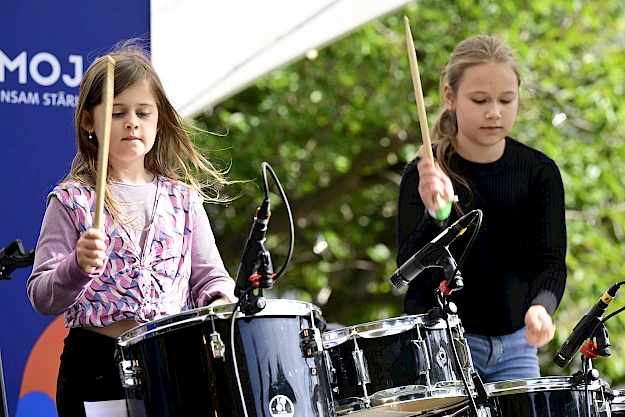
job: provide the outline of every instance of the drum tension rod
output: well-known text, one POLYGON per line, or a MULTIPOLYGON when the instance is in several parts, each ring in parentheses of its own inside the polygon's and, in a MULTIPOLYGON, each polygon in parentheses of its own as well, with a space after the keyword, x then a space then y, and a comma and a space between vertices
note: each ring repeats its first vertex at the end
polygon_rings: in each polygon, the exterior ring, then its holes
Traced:
POLYGON ((219 361, 224 361, 225 345, 222 340, 219 333, 216 330, 213 316, 211 314, 210 318, 213 330, 210 334, 210 346, 213 357, 214 358, 219 361))

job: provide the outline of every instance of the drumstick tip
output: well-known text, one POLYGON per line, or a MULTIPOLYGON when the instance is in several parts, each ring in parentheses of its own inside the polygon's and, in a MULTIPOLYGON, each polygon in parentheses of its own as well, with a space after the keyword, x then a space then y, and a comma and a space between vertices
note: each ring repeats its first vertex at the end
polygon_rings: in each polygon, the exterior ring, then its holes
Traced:
POLYGON ((106 56, 106 57, 109 64, 114 65, 116 64, 115 60, 109 55, 106 56))

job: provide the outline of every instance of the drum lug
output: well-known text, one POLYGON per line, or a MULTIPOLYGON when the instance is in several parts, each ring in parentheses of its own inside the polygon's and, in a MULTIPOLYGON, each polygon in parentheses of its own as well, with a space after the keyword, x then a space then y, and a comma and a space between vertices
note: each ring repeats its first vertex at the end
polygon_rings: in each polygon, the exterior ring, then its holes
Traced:
POLYGON ((426 343, 422 338, 417 340, 411 340, 412 344, 413 344, 414 350, 417 356, 418 364, 418 370, 419 374, 423 374, 427 375, 428 371, 431 369, 429 356, 426 343))
POLYGON ((457 338, 453 337, 452 342, 455 346, 457 352, 463 369, 472 368, 472 362, 468 363, 470 359, 470 354, 468 346, 466 339, 462 338, 457 338))
POLYGON ((221 338, 219 333, 214 332, 210 334, 210 345, 212 354, 215 359, 220 361, 224 361, 225 346, 221 338))
POLYGON ((364 385, 371 382, 366 360, 363 355, 363 351, 356 346, 356 349, 352 353, 355 364, 357 376, 359 382, 358 383, 364 387, 364 385))
POLYGON ((305 328, 300 334, 300 346, 303 353, 304 357, 308 358, 312 357, 316 355, 322 351, 323 344, 320 332, 318 328, 305 328))
POLYGON ((123 360, 119 362, 119 370, 123 388, 136 388, 141 384, 141 380, 139 376, 141 369, 139 365, 137 360, 123 360))
POLYGON ((331 355, 330 357, 330 352, 326 350, 324 350, 324 359, 325 357, 326 368, 329 372, 329 380, 330 384, 336 384, 338 380, 337 375, 337 371, 332 362, 331 355))
POLYGON ((606 399, 605 394, 604 386, 600 386, 600 392, 601 396, 594 399, 594 410, 598 416, 602 416, 611 417, 612 412, 610 401, 606 399))

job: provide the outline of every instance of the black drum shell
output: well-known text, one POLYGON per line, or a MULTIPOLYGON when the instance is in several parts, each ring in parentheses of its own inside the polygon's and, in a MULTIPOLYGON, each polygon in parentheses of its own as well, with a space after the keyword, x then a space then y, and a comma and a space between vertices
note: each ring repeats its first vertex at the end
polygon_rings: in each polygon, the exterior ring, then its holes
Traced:
MULTIPOLYGON (((447 325, 443 320, 431 320, 426 314, 416 316, 405 316, 338 329, 324 334, 324 347, 330 358, 333 394, 336 408, 340 415, 341 410, 356 410, 368 407, 382 406, 391 393, 404 387, 410 387, 408 391, 421 389, 421 397, 454 396, 448 388, 449 384, 464 392, 456 398, 460 403, 466 395, 462 382, 462 376, 468 377, 472 367, 466 344, 456 342, 456 350, 460 358, 462 369, 456 364, 452 342, 449 337, 447 325), (361 350, 370 381, 363 386, 354 353, 361 350), (365 397, 371 397, 368 404, 365 397), (379 397, 384 402, 377 402, 379 397)), ((457 319, 450 324, 453 339, 463 340, 463 331, 457 319)))
MULTIPOLYGON (((239 417, 244 415, 236 378, 230 338, 231 305, 213 309, 203 308, 183 313, 162 322, 154 322, 120 336, 121 345, 130 340, 137 342, 120 347, 125 359, 137 360, 140 368, 141 386, 126 389, 127 397, 144 401, 146 415, 158 417, 198 415, 198 410, 209 416, 239 417), (214 358, 210 346, 212 332, 218 333, 225 347, 223 360, 214 358), (142 340, 141 332, 150 335, 142 340), (164 328, 159 332, 152 332, 160 326, 164 328)), ((281 407, 287 417, 322 417, 335 415, 325 360, 322 350, 306 358, 301 347, 301 331, 324 325, 318 307, 294 300, 267 300, 267 309, 257 315, 236 318, 234 342, 238 369, 248 416, 265 417, 277 414, 276 407, 281 407)))
MULTIPOLYGON (((585 389, 583 384, 573 383, 571 377, 541 377, 497 382, 484 384, 488 397, 487 402, 480 408, 487 409, 492 417, 588 417, 585 389)), ((609 417, 612 405, 613 394, 606 382, 602 380, 598 380, 589 384, 588 391, 591 407, 590 406, 590 417, 609 417)), ((445 415, 453 415, 459 417, 475 417, 475 413, 465 404, 461 406, 443 413, 434 412, 426 414, 427 417, 437 417, 445 415)))

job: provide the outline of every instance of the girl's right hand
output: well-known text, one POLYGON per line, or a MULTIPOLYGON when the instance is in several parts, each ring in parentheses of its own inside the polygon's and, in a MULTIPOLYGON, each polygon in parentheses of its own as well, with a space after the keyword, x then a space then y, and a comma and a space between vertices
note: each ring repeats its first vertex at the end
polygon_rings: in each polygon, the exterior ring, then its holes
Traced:
POLYGON ((105 235, 98 229, 92 228, 83 233, 77 242, 76 251, 78 265, 85 273, 89 274, 93 273, 103 266, 106 258, 106 254, 105 235))
POLYGON ((418 163, 418 168, 420 179, 418 189, 422 200, 426 208, 431 212, 442 209, 446 203, 453 201, 454 197, 454 190, 450 179, 443 171, 438 164, 427 159, 421 159, 418 163))

